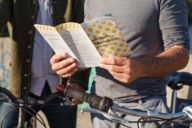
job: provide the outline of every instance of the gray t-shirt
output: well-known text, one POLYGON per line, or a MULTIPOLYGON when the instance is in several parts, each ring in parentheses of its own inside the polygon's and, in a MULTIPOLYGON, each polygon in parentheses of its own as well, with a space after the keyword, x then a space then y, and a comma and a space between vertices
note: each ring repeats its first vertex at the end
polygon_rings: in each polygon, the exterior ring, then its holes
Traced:
MULTIPOLYGON (((85 0, 85 20, 90 20, 107 14, 111 14, 114 18, 117 24, 124 36, 129 46, 131 47, 134 57, 146 54, 149 55, 156 55, 166 49, 174 45, 183 45, 189 49, 188 25, 187 18, 187 9, 186 5, 185 0, 85 0)), ((118 101, 122 102, 126 102, 130 100, 136 99, 141 97, 157 95, 166 95, 165 86, 167 81, 166 77, 154 78, 144 77, 137 80, 129 84, 122 83, 114 79, 106 70, 97 67, 97 73, 94 79, 94 87, 96 94, 103 96, 107 96, 113 98, 118 101)))

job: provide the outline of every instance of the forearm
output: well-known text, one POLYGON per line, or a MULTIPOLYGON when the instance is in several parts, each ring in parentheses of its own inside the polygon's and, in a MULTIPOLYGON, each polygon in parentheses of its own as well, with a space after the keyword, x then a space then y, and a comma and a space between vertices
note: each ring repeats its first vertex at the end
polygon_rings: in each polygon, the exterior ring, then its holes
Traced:
POLYGON ((143 75, 145 76, 154 77, 163 76, 171 73, 183 68, 187 65, 189 58, 189 51, 185 47, 179 46, 174 46, 154 57, 151 57, 149 56, 145 58, 146 57, 142 58, 145 59, 143 64, 144 64, 143 71, 143 75))

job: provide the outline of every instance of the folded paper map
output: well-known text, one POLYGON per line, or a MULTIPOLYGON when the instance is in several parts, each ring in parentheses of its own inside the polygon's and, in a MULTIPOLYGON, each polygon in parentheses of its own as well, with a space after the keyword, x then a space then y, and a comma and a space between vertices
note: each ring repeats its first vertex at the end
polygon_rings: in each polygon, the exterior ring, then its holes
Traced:
POLYGON ((88 36, 91 40, 92 42, 99 52, 101 56, 130 56, 130 49, 124 38, 122 34, 118 28, 116 24, 111 16, 103 16, 105 17, 95 19, 91 21, 89 21, 82 23, 82 26, 83 28, 86 32, 88 36))
POLYGON ((57 53, 67 52, 70 56, 74 57, 77 60, 80 67, 93 67, 98 66, 101 56, 129 56, 131 52, 130 51, 129 47, 115 23, 112 17, 108 16, 104 16, 90 21, 87 21, 81 24, 71 22, 65 23, 59 25, 54 27, 52 26, 42 25, 36 24, 35 27, 40 33, 44 38, 53 50, 57 53))

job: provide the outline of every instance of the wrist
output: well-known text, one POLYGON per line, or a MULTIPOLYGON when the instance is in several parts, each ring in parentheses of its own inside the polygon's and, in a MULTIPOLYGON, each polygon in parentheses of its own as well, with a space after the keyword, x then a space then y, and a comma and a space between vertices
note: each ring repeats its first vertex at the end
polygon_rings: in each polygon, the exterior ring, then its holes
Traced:
POLYGON ((151 76, 151 72, 156 69, 153 69, 154 66, 153 66, 155 62, 155 60, 156 58, 152 56, 146 55, 144 57, 143 55, 140 59, 141 66, 141 70, 140 73, 142 77, 150 77, 151 76))

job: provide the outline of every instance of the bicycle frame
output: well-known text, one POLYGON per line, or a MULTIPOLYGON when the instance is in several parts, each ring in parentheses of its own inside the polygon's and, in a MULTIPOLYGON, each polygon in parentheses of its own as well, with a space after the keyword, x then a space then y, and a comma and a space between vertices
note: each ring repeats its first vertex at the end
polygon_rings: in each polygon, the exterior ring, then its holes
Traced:
MULTIPOLYGON (((25 114, 26 112, 30 114, 31 116, 34 116, 35 118, 37 120, 46 128, 45 123, 42 119, 43 118, 39 116, 41 115, 37 115, 37 117, 27 110, 28 109, 32 111, 33 112, 33 109, 30 107, 40 105, 45 105, 49 103, 55 99, 55 98, 59 97, 63 97, 63 94, 59 93, 55 93, 51 95, 44 100, 37 100, 29 98, 25 99, 20 99, 16 98, 13 94, 8 91, 7 89, 0 87, 0 93, 5 94, 3 95, 8 96, 8 99, 4 98, 1 97, 2 102, 10 102, 17 105, 18 107, 18 121, 17 128, 24 128, 25 118, 25 114)), ((4 119, 0 122, 0 128, 3 127, 1 126, 4 119)), ((61 99, 65 100, 62 98, 61 98, 61 99)), ((65 103, 68 104, 70 103, 65 103)), ((6 116, 5 117, 6 119, 6 116)))
MULTIPOLYGON (((190 117, 191 121, 192 119, 192 107, 190 106, 185 107, 184 111, 183 112, 175 113, 160 113, 153 111, 147 110, 149 111, 144 111, 132 109, 130 109, 118 106, 119 105, 113 105, 111 109, 116 112, 123 114, 135 116, 142 118, 153 118, 154 121, 159 120, 164 120, 164 121, 168 120, 172 120, 182 118, 190 117)), ((132 122, 114 114, 109 111, 108 113, 103 111, 97 110, 99 109, 89 108, 84 108, 86 109, 82 109, 81 112, 85 112, 94 113, 104 116, 105 118, 118 123, 126 125, 127 124, 134 123, 132 122)))

